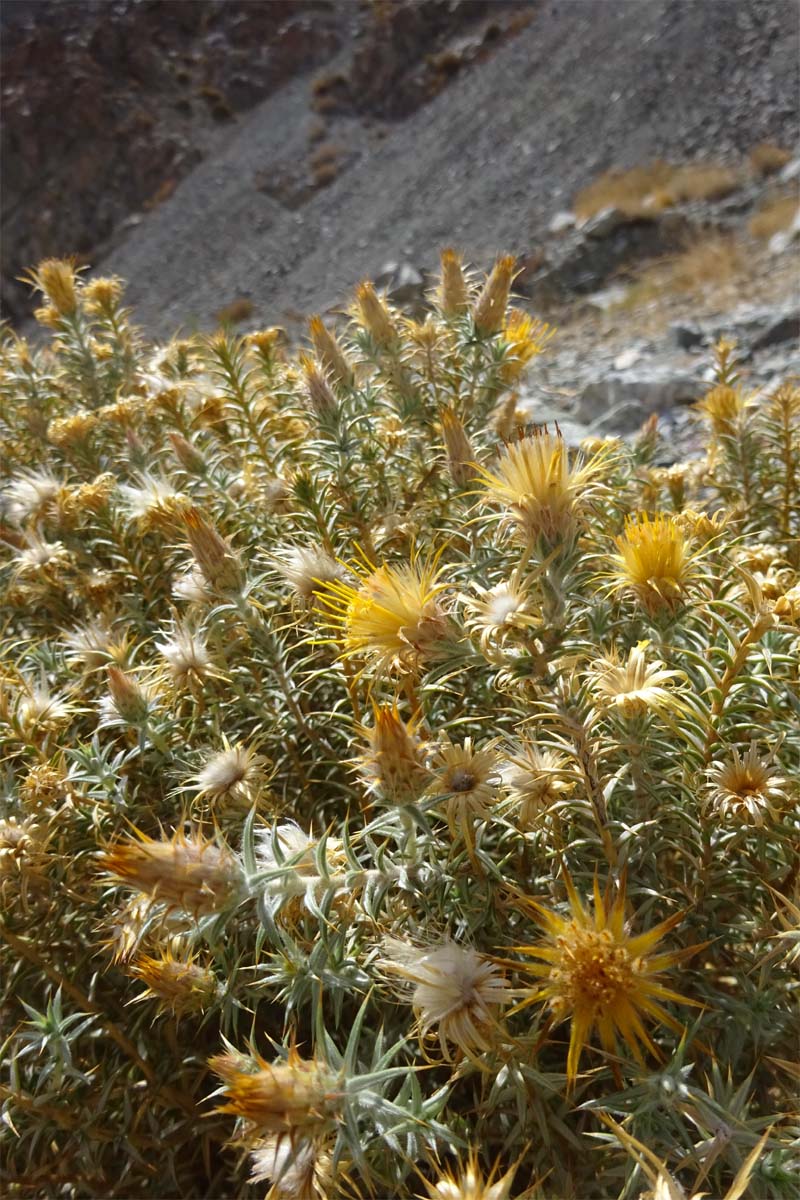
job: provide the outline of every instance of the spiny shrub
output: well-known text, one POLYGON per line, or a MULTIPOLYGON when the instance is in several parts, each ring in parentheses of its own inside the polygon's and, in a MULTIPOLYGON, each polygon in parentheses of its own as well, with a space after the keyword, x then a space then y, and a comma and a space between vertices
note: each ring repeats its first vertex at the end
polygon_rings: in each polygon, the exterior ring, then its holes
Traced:
POLYGON ((0 1086, 3 1188, 11 1196, 503 1199, 507 1197, 800 1196, 796 1117, 800 716, 800 390, 790 383, 752 394, 742 386, 731 344, 716 346, 715 379, 695 413, 707 449, 697 461, 657 467, 658 429, 649 424, 631 446, 610 438, 569 449, 556 428, 518 428, 517 386, 552 331, 508 304, 514 260, 503 257, 481 285, 450 250, 425 323, 404 319, 365 282, 338 334, 314 317, 307 351, 291 359, 278 329, 145 345, 131 326, 118 279, 83 280, 67 262, 47 260, 32 275, 51 342, 37 351, 8 331, 2 343, 2 540, 0 942, 4 1061, 0 1086))

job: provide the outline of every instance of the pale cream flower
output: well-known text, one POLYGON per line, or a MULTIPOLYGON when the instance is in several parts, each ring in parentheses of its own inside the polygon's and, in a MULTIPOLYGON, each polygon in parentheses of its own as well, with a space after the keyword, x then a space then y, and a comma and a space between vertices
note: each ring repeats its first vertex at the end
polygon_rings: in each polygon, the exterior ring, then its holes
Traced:
POLYGON ((95 618, 84 625, 62 635, 62 641, 67 649, 67 657, 78 661, 91 671, 107 663, 112 656, 112 642, 111 631, 101 618, 95 618))
POLYGON ((173 594, 175 598, 189 603, 202 604, 210 602, 213 598, 213 590, 197 564, 193 564, 173 582, 173 594))
POLYGON ((24 689, 17 699, 16 708, 16 715, 18 723, 27 736, 40 732, 53 731, 67 724, 71 719, 73 708, 69 701, 62 696, 52 693, 46 680, 36 683, 24 682, 24 689))
POLYGON ((119 490, 125 502, 128 519, 136 521, 143 530, 158 528, 166 530, 175 528, 182 512, 189 502, 186 496, 175 489, 169 481, 144 471, 138 478, 138 486, 121 484, 119 490))
POLYGON ((15 554, 12 560, 15 574, 23 578, 34 577, 44 572, 46 568, 50 568, 66 561, 68 553, 61 541, 49 542, 35 533, 29 531, 25 535, 26 546, 15 554))
POLYGON ((707 770, 708 785, 706 799, 711 808, 724 820, 748 823, 762 828, 767 820, 775 820, 778 808, 788 801, 788 782, 769 759, 761 759, 754 740, 744 756, 734 747, 727 761, 713 763, 707 770))
POLYGON ((60 491, 62 483, 53 475, 45 469, 37 471, 27 471, 22 473, 9 484, 3 495, 5 510, 10 521, 14 524, 21 525, 28 519, 41 517, 60 491))
POLYGON ((507 661, 503 648, 505 643, 516 634, 540 623, 540 617, 536 614, 530 592, 514 578, 489 588, 476 587, 477 598, 464 597, 467 617, 467 628, 479 634, 480 649, 489 662, 501 664, 507 661))
POLYGON ((252 1169, 249 1178, 250 1183, 268 1182, 272 1184, 264 1200, 327 1200, 333 1193, 333 1172, 330 1148, 318 1140, 271 1135, 258 1141, 249 1148, 252 1169))
POLYGON ((551 749, 542 749, 527 740, 519 746, 516 754, 511 754, 502 771, 503 781, 508 790, 510 800, 516 812, 516 818, 520 828, 527 829, 535 827, 545 815, 574 791, 577 781, 572 777, 566 757, 551 749))
POLYGON ((445 816, 453 838, 459 829, 468 845, 472 844, 472 826, 475 820, 490 818, 489 806, 495 801, 500 781, 499 763, 500 758, 492 742, 480 750, 475 748, 471 738, 467 737, 462 745, 453 744, 444 734, 440 739, 430 764, 434 779, 428 790, 429 797, 442 797, 445 816))
POLYGON ((631 649, 626 662, 620 662, 616 652, 593 661, 586 676, 601 708, 617 711, 624 717, 638 717, 649 711, 680 711, 684 705, 672 685, 675 680, 686 680, 685 674, 677 670, 668 670, 659 659, 648 663, 645 657, 645 651, 649 643, 644 640, 631 649))
POLYGON ((384 941, 384 955, 380 964, 388 973, 396 975, 413 986, 411 1000, 423 1038, 436 1026, 443 1058, 452 1062, 450 1046, 455 1045, 467 1057, 496 1047, 499 1028, 497 1018, 498 1011, 509 997, 509 991, 502 969, 473 949, 448 940, 437 946, 422 949, 388 936, 384 941))
POLYGON ((347 570, 320 547, 287 546, 278 550, 271 560, 275 568, 289 585, 297 597, 307 602, 324 590, 324 584, 337 580, 347 580, 347 570))
POLYGON ((175 684, 185 686, 195 681, 201 682, 208 674, 214 674, 212 661, 203 636, 178 622, 163 642, 156 642, 155 648, 166 661, 168 671, 175 684))

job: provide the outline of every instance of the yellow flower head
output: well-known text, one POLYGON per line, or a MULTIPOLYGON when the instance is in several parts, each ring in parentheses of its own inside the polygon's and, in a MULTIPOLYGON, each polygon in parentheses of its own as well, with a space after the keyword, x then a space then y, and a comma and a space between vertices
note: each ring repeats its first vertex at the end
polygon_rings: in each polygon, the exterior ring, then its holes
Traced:
POLYGON ((663 608, 674 612, 684 600, 689 585, 696 577, 696 555, 691 552, 683 522, 678 515, 660 515, 653 517, 643 513, 635 517, 628 517, 623 534, 615 539, 619 552, 614 558, 616 569, 613 576, 615 590, 630 590, 644 610, 651 616, 663 608))
POLYGON ((612 898, 610 886, 603 895, 595 878, 593 914, 588 912, 577 893, 568 872, 563 872, 570 905, 570 917, 562 917, 527 897, 522 900, 525 908, 546 932, 546 940, 536 945, 516 947, 519 952, 538 961, 523 968, 540 980, 515 1011, 540 1001, 547 1001, 555 1021, 571 1020, 571 1027, 567 1066, 568 1086, 572 1086, 577 1076, 580 1057, 593 1031, 597 1030, 603 1050, 615 1054, 619 1035, 638 1063, 643 1064, 642 1046, 658 1058, 659 1052, 643 1025, 642 1017, 649 1017, 680 1034, 683 1026, 662 1007, 661 1000, 694 1005, 698 1003, 665 987, 660 979, 661 972, 694 953, 698 946, 672 952, 650 953, 665 934, 679 924, 683 914, 677 914, 644 933, 632 937, 625 919, 626 898, 624 877, 612 898))
POLYGON ((701 401, 694 406, 695 411, 708 422, 712 431, 717 435, 731 433, 747 409, 752 406, 752 401, 745 397, 741 391, 726 384, 719 383, 712 388, 701 401))
POLYGON ((468 847, 473 847, 473 822, 490 817, 489 807, 496 799, 500 782, 500 757, 493 742, 477 750, 471 738, 467 737, 462 745, 454 744, 443 734, 431 762, 431 768, 434 779, 428 791, 429 797, 441 797, 445 817, 453 840, 459 831, 468 847))
POLYGON ((170 949, 161 949, 154 955, 140 953, 129 969, 131 974, 146 985, 146 990, 134 998, 138 1002, 153 999, 157 1000, 160 1010, 179 1016, 189 1012, 201 1013, 211 1004, 218 992, 219 986, 213 971, 196 963, 191 955, 184 959, 175 957, 170 949))
POLYGON ((70 316, 75 312, 78 302, 76 288, 77 275, 74 260, 46 259, 41 262, 35 271, 31 271, 23 281, 28 282, 45 296, 52 308, 58 316, 70 316))
POLYGON ((441 278, 438 293, 438 304, 444 317, 451 317, 459 315, 467 309, 469 302, 469 294, 466 280, 464 276, 461 257, 454 248, 445 248, 441 253, 441 278))
POLYGON ((506 344, 506 356, 501 369, 501 377, 503 382, 510 385, 518 380, 530 360, 542 353, 555 332, 553 328, 519 309, 511 309, 501 337, 506 344))
POLYGON ((496 1165, 485 1178, 478 1162, 478 1155, 476 1149, 471 1149, 466 1161, 452 1170, 447 1170, 433 1181, 425 1180, 427 1192, 426 1200, 508 1200, 516 1169, 514 1165, 500 1177, 496 1177, 497 1167, 496 1165))
POLYGON ((203 838, 199 833, 186 835, 179 831, 170 839, 153 839, 143 834, 137 838, 123 838, 112 843, 99 856, 102 867, 116 881, 143 894, 154 904, 162 902, 170 909, 177 909, 196 915, 220 911, 235 897, 243 880, 240 865, 228 849, 203 838))
POLYGON ((389 803, 403 805, 416 802, 429 781, 430 775, 425 765, 424 749, 414 730, 413 721, 408 727, 400 717, 396 705, 374 705, 374 723, 372 727, 362 727, 361 731, 369 745, 357 761, 359 772, 372 791, 389 803))
POLYGON ((512 281, 516 271, 516 258, 512 255, 504 255, 498 259, 486 281, 482 290, 475 303, 473 314, 477 332, 484 336, 498 333, 503 326, 512 281))
POLYGON ((568 449, 561 435, 537 429, 533 434, 508 445, 492 472, 480 467, 476 468, 484 481, 487 497, 501 502, 508 507, 510 519, 527 542, 533 542, 541 536, 551 543, 565 538, 576 529, 578 515, 607 459, 607 452, 602 452, 588 461, 570 464, 568 449))
POLYGON ((599 658, 593 662, 588 673, 591 688, 596 695, 600 707, 618 712, 625 717, 641 716, 649 710, 664 711, 671 709, 678 711, 682 708, 681 700, 672 688, 673 680, 686 678, 681 671, 666 669, 661 661, 647 662, 644 654, 649 642, 639 642, 629 653, 627 662, 621 663, 616 655, 599 658))
POLYGON ((397 566, 374 566, 364 557, 363 564, 353 565, 354 583, 344 580, 327 580, 319 587, 318 598, 330 614, 330 622, 338 631, 343 658, 360 657, 380 675, 396 672, 400 674, 415 674, 423 663, 440 653, 448 634, 447 618, 439 602, 439 596, 446 586, 439 578, 436 557, 424 563, 418 558, 397 566))
POLYGON ((553 750, 541 748, 525 740, 503 768, 503 779, 516 815, 516 821, 521 830, 535 828, 555 806, 564 800, 575 790, 576 784, 569 770, 569 763, 565 756, 553 750))

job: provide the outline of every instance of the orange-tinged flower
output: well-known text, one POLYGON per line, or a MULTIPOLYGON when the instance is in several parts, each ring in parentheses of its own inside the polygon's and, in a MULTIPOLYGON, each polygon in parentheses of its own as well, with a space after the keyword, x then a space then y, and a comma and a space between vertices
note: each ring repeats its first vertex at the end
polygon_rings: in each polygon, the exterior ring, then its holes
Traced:
POLYGON ((381 676, 393 671, 403 674, 414 674, 423 663, 440 653, 449 633, 447 619, 438 598, 447 585, 439 580, 436 556, 424 562, 417 557, 404 564, 375 566, 364 557, 363 564, 352 565, 355 583, 344 580, 325 580, 318 592, 320 603, 328 610, 330 623, 338 630, 343 658, 362 657, 381 676))
POLYGON ((150 897, 153 903, 165 903, 171 910, 176 908, 197 915, 219 911, 234 898, 242 883, 242 872, 239 863, 228 849, 202 837, 199 833, 188 835, 178 832, 169 840, 155 840, 141 833, 138 838, 118 839, 99 855, 102 866, 116 880, 150 897))
POLYGON ((514 1011, 545 1000, 556 1022, 572 1021, 566 1074, 571 1087, 577 1076, 580 1057, 594 1030, 598 1032, 602 1048, 615 1054, 618 1035, 641 1065, 643 1061, 642 1046, 658 1058, 659 1052, 644 1026, 643 1017, 649 1017, 680 1034, 683 1026, 662 1007, 661 1000, 699 1006, 696 1002, 664 986, 660 973, 697 951, 697 945, 673 952, 651 953, 663 936, 679 924, 684 914, 677 914, 644 933, 633 936, 625 919, 626 896, 624 876, 614 897, 609 886, 603 896, 596 878, 594 888, 594 911, 590 915, 577 893, 567 870, 563 872, 570 905, 570 917, 562 917, 529 898, 523 898, 523 906, 546 932, 547 938, 540 944, 515 947, 520 953, 540 961, 525 965, 523 969, 541 980, 514 1011))
POLYGON ((286 1061, 270 1064, 256 1054, 254 1061, 233 1052, 213 1056, 208 1065, 223 1081, 223 1091, 226 1101, 217 1111, 232 1114, 244 1120, 252 1132, 293 1136, 321 1132, 330 1125, 340 1106, 340 1091, 335 1077, 324 1064, 315 1060, 303 1060, 292 1047, 286 1061))

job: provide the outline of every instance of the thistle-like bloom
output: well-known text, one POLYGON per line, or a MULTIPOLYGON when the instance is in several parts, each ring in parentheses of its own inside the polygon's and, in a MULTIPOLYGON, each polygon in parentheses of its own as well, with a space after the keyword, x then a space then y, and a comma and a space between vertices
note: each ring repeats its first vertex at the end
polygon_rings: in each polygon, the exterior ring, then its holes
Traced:
POLYGON ((499 1178, 495 1178, 496 1166, 485 1179, 479 1164, 477 1152, 472 1148, 465 1163, 452 1171, 448 1170, 434 1181, 425 1181, 429 1200, 509 1200, 510 1191, 516 1169, 515 1165, 499 1178))
POLYGON ((174 683, 180 686, 186 686, 196 682, 201 683, 208 675, 219 674, 214 671, 212 661, 205 641, 202 635, 177 622, 164 642, 157 642, 154 647, 166 661, 168 671, 174 683))
POLYGON ((332 837, 324 838, 324 856, 321 850, 321 840, 311 837, 294 821, 283 821, 273 828, 262 830, 256 844, 256 854, 260 870, 266 870, 272 873, 266 884, 266 897, 273 911, 280 914, 282 922, 289 926, 297 926, 307 905, 306 901, 319 900, 325 891, 332 888, 336 890, 335 901, 346 903, 349 893, 345 885, 347 858, 340 839, 332 837))
POLYGON ((540 619, 535 610, 530 592, 514 578, 489 588, 476 587, 477 599, 465 596, 468 628, 479 634, 481 651, 489 662, 502 663, 507 661, 503 647, 514 635, 539 623, 540 619))
POLYGON ((4 507, 9 520, 13 523, 19 525, 32 518, 41 518, 57 497, 63 485, 56 477, 46 470, 24 472, 14 479, 5 490, 2 497, 4 507))
POLYGON ((209 1066, 223 1081, 223 1092, 226 1102, 218 1107, 217 1112, 232 1114, 245 1122, 249 1133, 272 1134, 285 1137, 310 1136, 324 1132, 331 1127, 340 1109, 340 1091, 336 1078, 324 1064, 315 1060, 302 1060, 292 1047, 287 1060, 270 1065, 258 1055, 252 1060, 233 1052, 218 1055, 209 1059, 209 1066))
POLYGON ((156 840, 142 834, 137 838, 118 839, 99 855, 100 864, 107 874, 120 883, 139 891, 154 903, 162 903, 170 909, 178 909, 196 916, 220 911, 235 898, 241 887, 243 876, 240 864, 230 851, 197 833, 186 835, 178 831, 169 839, 156 840))
POLYGON ((780 775, 773 763, 760 757, 754 740, 745 754, 741 756, 735 746, 731 751, 731 758, 724 762, 713 763, 707 770, 708 785, 707 800, 711 807, 722 819, 738 823, 743 822, 762 828, 767 819, 776 820, 776 808, 788 801, 788 781, 780 775))
POLYGON ((683 603, 690 585, 697 578, 696 555, 691 552, 682 521, 678 515, 669 514, 652 517, 642 512, 637 516, 627 518, 623 534, 615 539, 620 554, 613 556, 615 567, 612 577, 612 589, 630 591, 647 614, 652 616, 663 609, 674 611, 683 603))
POLYGON ((353 566, 357 584, 339 580, 327 582, 319 592, 320 600, 330 615, 330 621, 339 631, 343 657, 363 657, 379 676, 393 671, 402 674, 415 674, 423 664, 441 652, 448 635, 448 622, 438 598, 448 585, 440 581, 435 559, 423 564, 418 558, 398 566, 381 565, 377 568, 365 559, 367 570, 362 566, 353 566))
POLYGON ((516 821, 521 829, 534 829, 545 816, 574 791, 577 784, 570 771, 567 759, 556 751, 538 748, 535 744, 525 741, 502 769, 503 782, 508 790, 509 798, 516 814, 516 821))
POLYGON ((644 1065, 642 1047, 658 1058, 660 1054, 643 1025, 642 1017, 649 1017, 679 1034, 683 1026, 665 1010, 660 1002, 666 1000, 698 1006, 696 1002, 662 985, 660 973, 696 952, 697 946, 673 952, 651 953, 663 936, 679 924, 684 914, 676 914, 645 933, 632 937, 625 920, 625 885, 624 878, 612 899, 610 885, 603 896, 596 879, 594 889, 594 912, 590 915, 577 893, 568 872, 563 873, 572 915, 564 918, 526 897, 522 904, 548 936, 541 944, 515 947, 520 953, 540 961, 523 967, 541 981, 514 1011, 518 1011, 540 1001, 547 1001, 555 1022, 571 1020, 567 1071, 568 1087, 573 1085, 577 1076, 580 1056, 595 1029, 604 1050, 614 1055, 619 1035, 638 1063, 644 1065))
POLYGON ((191 507, 182 513, 188 540, 197 566, 203 578, 212 589, 223 592, 240 590, 244 583, 244 573, 238 556, 232 547, 204 517, 196 508, 191 507))
POLYGON ((454 1045, 467 1056, 493 1049, 497 1044, 499 1010, 510 996, 503 970, 472 948, 448 940, 438 946, 420 949, 394 938, 385 938, 381 965, 388 973, 396 975, 413 986, 411 1000, 419 1025, 420 1034, 424 1038, 435 1026, 444 1060, 452 1061, 450 1046, 454 1045))
POLYGON ((620 662, 616 653, 594 660, 588 672, 589 684, 600 708, 616 711, 626 718, 642 716, 649 711, 681 711, 683 706, 680 697, 672 686, 675 679, 686 680, 685 673, 667 669, 659 659, 648 663, 645 657, 645 651, 649 643, 644 640, 631 649, 626 662, 620 662))
POLYGON ((20 728, 30 737, 37 733, 54 731, 70 722, 74 709, 70 702, 58 694, 52 694, 46 681, 36 684, 26 681, 24 687, 17 700, 16 715, 20 728))
POLYGON ((499 258, 486 281, 482 290, 475 303, 473 313, 476 329, 480 335, 490 335, 498 333, 503 328, 511 284, 515 274, 516 260, 513 255, 506 255, 499 258))
POLYGON ((370 727, 362 727, 361 732, 368 742, 367 748, 356 761, 360 773, 372 792, 388 803, 395 805, 408 805, 417 801, 429 782, 430 774, 425 765, 424 749, 412 726, 407 726, 399 715, 396 705, 374 706, 374 724, 370 727))
POLYGON ((141 682, 133 675, 110 664, 107 669, 108 683, 108 694, 101 699, 99 707, 101 719, 100 727, 109 727, 117 725, 136 727, 144 726, 157 707, 157 699, 154 690, 141 682))
POLYGON ((272 559, 272 564, 288 584, 299 599, 307 603, 323 592, 325 583, 346 580, 347 570, 320 547, 314 546, 307 547, 287 546, 279 549, 272 559))
POLYGON ((70 316, 75 312, 78 302, 76 288, 77 275, 74 262, 70 260, 46 259, 39 264, 35 271, 31 271, 27 281, 43 293, 58 316, 70 316))
POLYGON ((725 384, 716 384, 702 400, 695 404, 694 409, 700 416, 707 420, 715 435, 730 434, 745 412, 752 407, 753 401, 743 395, 741 391, 725 384))
POLYGON ((339 407, 338 403, 325 374, 310 357, 301 354, 300 363, 304 375, 306 395, 312 411, 321 422, 329 421, 338 411, 339 407))
POLYGON ((430 763, 434 779, 427 792, 430 797, 442 796, 445 815, 452 838, 459 829, 468 845, 472 845, 472 827, 475 820, 490 818, 489 806, 495 801, 501 779, 499 769, 500 757, 492 742, 481 750, 475 748, 471 738, 467 737, 462 745, 453 744, 447 737, 443 736, 430 763))
POLYGON ((272 1135, 258 1141, 249 1148, 252 1170, 248 1181, 252 1183, 268 1181, 272 1184, 264 1200, 327 1200, 333 1193, 333 1175, 332 1156, 327 1142, 303 1137, 292 1139, 278 1135, 272 1135))
POLYGON ((315 354, 336 385, 346 389, 352 387, 354 383, 354 371, 341 347, 336 339, 328 330, 319 316, 310 318, 309 329, 310 335, 315 354))
POLYGON ((212 755, 197 775, 194 782, 199 797, 205 797, 212 800, 235 800, 249 805, 266 779, 271 760, 239 742, 232 746, 226 742, 224 749, 212 755))
POLYGON ((70 556, 61 541, 49 542, 29 530, 24 536, 26 545, 13 556, 12 563, 15 576, 25 579, 33 579, 38 576, 47 575, 51 569, 66 562, 70 556))
POLYGON ((472 479, 475 473, 474 468, 475 454, 463 424, 456 413, 451 407, 443 406, 440 412, 440 419, 450 475, 457 486, 463 487, 472 479))
POLYGON ((162 1011, 169 1012, 178 1017, 191 1012, 198 1013, 205 1011, 213 1001, 220 989, 216 976, 209 968, 200 966, 190 957, 186 959, 176 958, 170 949, 161 950, 155 955, 139 954, 129 969, 130 974, 146 984, 146 990, 134 998, 134 1003, 156 998, 162 1011))
POLYGON ((493 473, 479 466, 478 471, 484 481, 486 497, 504 503, 509 511, 509 519, 528 543, 533 543, 541 536, 551 543, 567 538, 576 528, 579 513, 591 496, 592 488, 608 458, 607 452, 601 452, 588 461, 570 464, 568 450, 562 437, 537 429, 533 434, 508 445, 499 459, 493 473))
POLYGON ((441 253, 440 259, 441 265, 441 280, 437 298, 442 315, 449 318, 459 315, 466 311, 469 305, 469 294, 462 267, 461 256, 452 248, 445 248, 441 253))
POLYGON ((535 357, 542 354, 547 344, 554 335, 555 330, 522 310, 511 309, 502 334, 506 347, 506 355, 501 370, 501 377, 506 385, 512 385, 519 379, 529 362, 535 357))
POLYGON ((376 345, 383 349, 393 346, 399 339, 386 305, 377 294, 371 282, 365 281, 358 285, 356 292, 356 305, 353 311, 357 320, 368 332, 376 345))
POLYGON ((184 509, 189 504, 186 496, 179 492, 166 479, 143 472, 138 478, 137 486, 127 485, 120 485, 120 492, 125 502, 129 519, 135 520, 142 531, 157 529, 166 532, 174 532, 184 509))

